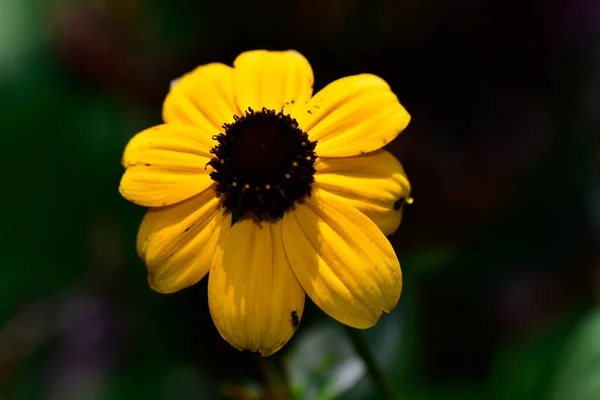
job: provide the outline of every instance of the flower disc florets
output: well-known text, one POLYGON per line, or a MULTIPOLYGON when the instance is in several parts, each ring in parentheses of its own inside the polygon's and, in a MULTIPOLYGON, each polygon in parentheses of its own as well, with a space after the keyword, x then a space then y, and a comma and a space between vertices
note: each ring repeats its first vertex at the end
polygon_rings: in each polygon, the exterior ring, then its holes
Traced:
POLYGON ((232 214, 232 223, 242 217, 251 214, 260 219, 280 219, 286 210, 296 201, 310 194, 315 171, 314 164, 317 156, 314 151, 317 142, 310 142, 307 135, 300 129, 296 120, 286 114, 263 108, 260 112, 248 109, 243 117, 234 116, 234 123, 222 125, 226 132, 213 136, 218 143, 210 152, 215 155, 208 164, 215 170, 209 175, 216 183, 217 196, 223 196, 223 207, 232 214))

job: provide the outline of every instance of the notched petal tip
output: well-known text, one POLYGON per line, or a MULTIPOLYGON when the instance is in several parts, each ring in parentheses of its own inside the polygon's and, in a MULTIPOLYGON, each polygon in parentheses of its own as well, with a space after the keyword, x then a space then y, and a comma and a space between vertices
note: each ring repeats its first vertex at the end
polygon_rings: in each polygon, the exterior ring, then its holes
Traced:
POLYGON ((208 138, 215 132, 219 132, 223 123, 230 121, 233 116, 239 114, 234 98, 232 84, 233 68, 220 63, 209 63, 198 67, 171 82, 169 91, 163 105, 163 120, 168 123, 181 123, 198 127, 209 133, 208 138))
POLYGON ((385 235, 390 235, 397 230, 401 222, 402 216, 402 209, 411 190, 410 183, 400 162, 389 152, 385 150, 379 150, 367 154, 343 158, 331 158, 321 157, 316 164, 315 188, 320 188, 326 191, 359 210, 373 221, 385 235))
POLYGON ((281 345, 276 347, 268 348, 269 349, 262 348, 258 350, 262 357, 267 357, 272 355, 281 349, 285 344, 285 343, 281 345))
POLYGON ((290 267, 284 252, 281 236, 281 223, 259 222, 249 219, 240 219, 220 240, 213 258, 209 278, 208 287, 209 307, 214 324, 222 337, 235 348, 260 353, 264 356, 271 355, 283 347, 293 335, 296 327, 290 322, 290 309, 302 316, 305 295, 290 267))
POLYGON ((133 137, 126 146, 123 156, 122 163, 126 168, 120 182, 120 192, 122 196, 133 203, 148 207, 160 207, 177 203, 187 199, 203 191, 214 183, 209 175, 210 171, 204 168, 211 158, 210 147, 212 139, 208 139, 202 135, 201 131, 194 127, 177 124, 163 124, 144 130, 133 137))
POLYGON ((356 328, 367 328, 376 324, 383 310, 390 310, 395 307, 399 299, 402 286, 400 265, 392 247, 388 240, 372 221, 356 209, 324 191, 317 189, 306 203, 284 217, 283 232, 286 254, 297 278, 308 295, 323 311, 340 322, 356 328))
POLYGON ((266 357, 270 356, 274 354, 282 348, 287 342, 277 346, 268 348, 262 348, 258 347, 250 348, 243 348, 238 346, 233 342, 229 340, 225 336, 221 335, 224 340, 237 350, 241 352, 259 353, 262 357, 266 357))
POLYGON ((311 98, 314 81, 313 72, 309 62, 300 52, 292 50, 277 51, 257 50, 240 53, 234 62, 234 91, 237 104, 240 110, 251 108, 257 110, 265 108, 277 111, 283 110, 295 117, 295 110, 301 108, 311 98))
POLYGON ((317 152, 320 156, 331 157, 345 157, 372 152, 388 144, 404 130, 410 121, 410 116, 386 82, 380 77, 370 74, 360 74, 339 79, 331 83, 312 97, 296 118, 301 128, 306 131, 311 139, 318 141, 317 152))
POLYGON ((226 221, 222 216, 218 200, 211 191, 206 191, 189 200, 173 206, 149 209, 143 219, 136 240, 136 245, 138 254, 147 267, 149 287, 160 293, 173 293, 195 284, 199 281, 208 273, 216 243, 216 238, 226 221))

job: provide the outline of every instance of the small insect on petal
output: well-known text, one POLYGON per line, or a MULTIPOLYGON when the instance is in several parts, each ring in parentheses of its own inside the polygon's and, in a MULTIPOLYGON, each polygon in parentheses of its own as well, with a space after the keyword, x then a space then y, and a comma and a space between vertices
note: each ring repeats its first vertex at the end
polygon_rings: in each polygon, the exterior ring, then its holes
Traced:
POLYGON ((298 314, 296 310, 292 310, 294 311, 291 311, 291 317, 290 321, 293 328, 295 329, 298 327, 300 320, 298 314))

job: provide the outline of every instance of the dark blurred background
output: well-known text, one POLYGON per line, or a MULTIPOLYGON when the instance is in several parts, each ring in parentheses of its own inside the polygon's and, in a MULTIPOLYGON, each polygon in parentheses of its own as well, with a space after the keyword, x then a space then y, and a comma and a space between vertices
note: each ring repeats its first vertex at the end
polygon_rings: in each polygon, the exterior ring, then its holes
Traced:
POLYGON ((144 210, 121 199, 117 190, 122 170, 120 159, 125 143, 138 131, 161 122, 161 106, 171 80, 203 63, 218 61, 230 64, 238 53, 252 49, 297 49, 308 58, 314 69, 317 89, 339 77, 368 71, 386 79, 413 117, 409 128, 388 148, 401 159, 413 186, 414 204, 406 208, 402 226, 391 238, 403 267, 404 289, 398 308, 366 333, 401 399, 507 399, 600 400, 600 2, 592 0, 447 0, 345 0, 282 2, 115 0, 0 0, 0 100, 2 185, 0 235, 0 399, 206 399, 221 398, 246 399, 321 398, 365 399, 378 398, 338 324, 310 303, 298 332, 284 349, 269 359, 235 350, 220 338, 207 312, 206 281, 174 295, 160 295, 147 288, 144 266, 135 254, 135 235, 144 210))

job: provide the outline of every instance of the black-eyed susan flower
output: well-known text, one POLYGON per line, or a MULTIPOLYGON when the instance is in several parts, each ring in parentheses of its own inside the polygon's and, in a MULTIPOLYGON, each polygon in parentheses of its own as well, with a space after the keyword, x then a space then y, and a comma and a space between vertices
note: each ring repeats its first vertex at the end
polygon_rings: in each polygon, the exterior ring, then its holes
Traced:
POLYGON ((138 233, 137 251, 147 265, 149 285, 160 293, 171 293, 193 285, 208 274, 208 303, 213 320, 222 337, 236 348, 270 355, 287 343, 301 321, 306 294, 324 311, 340 322, 356 328, 370 328, 397 304, 403 283, 398 259, 385 235, 393 233, 399 225, 404 202, 409 199, 410 186, 400 162, 382 147, 395 138, 409 123, 410 117, 384 80, 368 73, 335 80, 313 96, 313 72, 307 60, 296 51, 273 52, 260 50, 241 53, 231 67, 217 63, 200 66, 174 83, 165 99, 163 111, 164 124, 147 129, 131 139, 124 152, 123 164, 126 169, 120 184, 120 193, 132 202, 149 208, 138 233))

